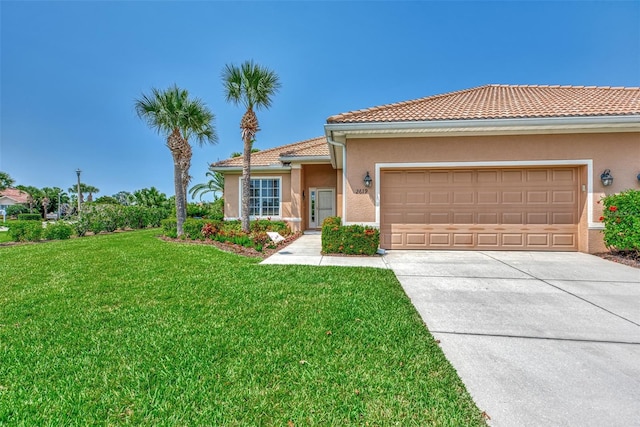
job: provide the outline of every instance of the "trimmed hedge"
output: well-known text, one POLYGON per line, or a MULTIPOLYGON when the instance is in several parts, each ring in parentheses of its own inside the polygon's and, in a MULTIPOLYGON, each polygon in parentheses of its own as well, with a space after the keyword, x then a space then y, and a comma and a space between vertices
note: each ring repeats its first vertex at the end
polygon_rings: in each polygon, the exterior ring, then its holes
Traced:
POLYGON ((9 230, 8 232, 11 239, 16 242, 39 241, 43 234, 43 229, 41 221, 25 220, 19 220, 9 223, 9 230))
POLYGON ((73 233, 73 227, 65 222, 58 221, 54 223, 48 223, 44 231, 44 238, 47 240, 65 240, 70 238, 73 233))
POLYGON ((41 221, 43 217, 39 214, 25 213, 21 213, 23 214, 18 214, 17 218, 21 221, 41 221))
POLYGON ((599 219, 604 222, 605 227, 604 232, 604 241, 608 248, 620 251, 632 251, 640 253, 640 191, 636 190, 628 190, 620 193, 607 196, 602 199, 603 207, 603 216, 599 219))
POLYGON ((97 234, 103 231, 112 232, 118 229, 140 229, 150 227, 158 227, 163 219, 169 214, 168 210, 161 208, 154 208, 142 206, 126 206, 107 204, 85 204, 82 209, 81 216, 75 224, 75 230, 78 236, 83 236, 89 231, 97 234))
POLYGON ((373 255, 377 253, 379 242, 379 230, 373 227, 357 225, 341 226, 341 217, 330 217, 323 220, 322 231, 322 252, 327 254, 336 253, 351 255, 373 255))

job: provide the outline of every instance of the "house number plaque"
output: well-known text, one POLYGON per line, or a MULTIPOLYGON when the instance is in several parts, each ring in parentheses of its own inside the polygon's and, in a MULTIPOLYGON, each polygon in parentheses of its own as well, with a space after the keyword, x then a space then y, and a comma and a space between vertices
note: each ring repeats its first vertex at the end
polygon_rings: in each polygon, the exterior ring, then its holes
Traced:
POLYGON ((358 188, 360 189, 355 189, 355 194, 368 194, 368 189, 366 188, 358 188))

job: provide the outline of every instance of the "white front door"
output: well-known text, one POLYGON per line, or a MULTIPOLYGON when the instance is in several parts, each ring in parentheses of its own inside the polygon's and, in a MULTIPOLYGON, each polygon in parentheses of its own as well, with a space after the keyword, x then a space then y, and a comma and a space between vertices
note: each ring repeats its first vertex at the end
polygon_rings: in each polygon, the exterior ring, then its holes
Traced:
POLYGON ((310 188, 309 193, 310 193, 309 204, 309 228, 313 229, 316 228, 320 228, 324 219, 335 215, 335 189, 317 188, 310 188))

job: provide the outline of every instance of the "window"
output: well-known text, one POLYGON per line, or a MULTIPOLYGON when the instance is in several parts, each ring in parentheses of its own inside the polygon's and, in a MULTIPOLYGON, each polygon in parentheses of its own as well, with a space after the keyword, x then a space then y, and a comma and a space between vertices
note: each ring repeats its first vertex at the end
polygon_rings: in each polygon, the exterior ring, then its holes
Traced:
POLYGON ((280 216, 280 204, 281 200, 280 193, 280 178, 261 178, 259 179, 251 179, 250 198, 249 202, 250 206, 249 212, 250 216, 259 217, 265 217, 280 216))

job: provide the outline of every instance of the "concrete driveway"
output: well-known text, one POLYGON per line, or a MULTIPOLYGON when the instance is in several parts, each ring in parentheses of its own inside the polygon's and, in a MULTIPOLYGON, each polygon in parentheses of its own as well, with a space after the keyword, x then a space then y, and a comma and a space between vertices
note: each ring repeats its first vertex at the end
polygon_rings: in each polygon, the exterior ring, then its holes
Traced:
POLYGON ((446 355, 456 369, 478 406, 487 413, 493 426, 640 426, 640 270, 581 253, 390 251, 384 256, 433 335, 439 340, 446 355))

